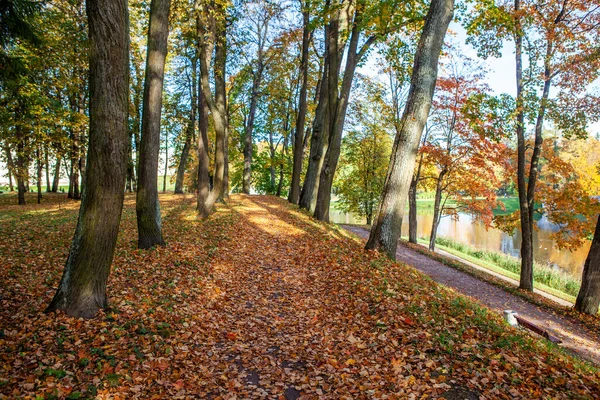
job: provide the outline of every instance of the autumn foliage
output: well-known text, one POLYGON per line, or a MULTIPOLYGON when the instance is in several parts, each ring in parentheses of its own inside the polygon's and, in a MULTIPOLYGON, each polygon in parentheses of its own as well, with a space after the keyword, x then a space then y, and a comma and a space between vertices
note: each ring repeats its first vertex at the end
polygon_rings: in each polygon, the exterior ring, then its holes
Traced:
POLYGON ((507 327, 496 314, 468 299, 440 286, 408 266, 399 265, 374 252, 363 252, 361 243, 332 226, 318 223, 279 198, 235 195, 205 222, 197 219, 192 196, 161 195, 166 246, 147 251, 136 249, 134 197, 127 196, 112 272, 109 281, 110 308, 90 320, 76 319, 60 314, 42 314, 57 285, 76 221, 78 204, 61 196, 47 195, 43 204, 17 208, 13 196, 0 196, 0 252, 4 256, 0 269, 0 398, 222 398, 306 398, 310 399, 439 397, 449 393, 496 398, 592 398, 600 392, 600 374, 550 346, 507 327))

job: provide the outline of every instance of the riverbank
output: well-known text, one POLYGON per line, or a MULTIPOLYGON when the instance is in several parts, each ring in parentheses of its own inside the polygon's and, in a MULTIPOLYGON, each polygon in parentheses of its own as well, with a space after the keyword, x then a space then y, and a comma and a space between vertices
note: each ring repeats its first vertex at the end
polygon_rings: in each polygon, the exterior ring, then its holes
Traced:
MULTIPOLYGON (((445 237, 438 237, 436 240, 436 247, 456 256, 500 274, 508 278, 518 281, 520 277, 520 259, 498 252, 489 251, 476 248, 445 237)), ((542 291, 561 298, 573 304, 579 291, 580 285, 580 281, 564 272, 549 266, 540 265, 539 263, 534 263, 534 287, 542 291)), ((419 243, 428 245, 428 240, 419 238, 419 243)))

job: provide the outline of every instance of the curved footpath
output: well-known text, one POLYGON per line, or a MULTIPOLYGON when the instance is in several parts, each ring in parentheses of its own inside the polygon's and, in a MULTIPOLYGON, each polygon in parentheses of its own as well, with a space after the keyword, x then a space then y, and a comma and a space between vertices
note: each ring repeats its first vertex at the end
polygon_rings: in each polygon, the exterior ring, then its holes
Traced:
MULTIPOLYGON (((545 329, 550 333, 562 340, 561 346, 596 364, 600 365, 600 337, 587 331, 584 327, 574 323, 567 319, 556 315, 537 306, 496 286, 478 279, 468 274, 455 269, 407 247, 400 242, 396 254, 396 260, 407 264, 428 275, 435 281, 451 288, 465 295, 475 298, 488 307, 500 313, 508 309, 516 311, 518 315, 545 329)), ((368 238, 370 232, 362 227, 356 226, 342 225, 340 226, 364 239, 368 238)), ((553 296, 551 299, 563 306, 570 306, 570 304, 553 296)), ((459 257, 449 256, 463 262, 459 257)))

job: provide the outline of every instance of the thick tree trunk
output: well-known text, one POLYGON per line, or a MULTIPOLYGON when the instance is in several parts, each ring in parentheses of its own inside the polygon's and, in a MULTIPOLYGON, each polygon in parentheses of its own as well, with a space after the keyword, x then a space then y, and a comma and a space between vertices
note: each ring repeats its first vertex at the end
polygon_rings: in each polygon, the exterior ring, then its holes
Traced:
POLYGON ((53 193, 57 193, 59 188, 60 178, 61 161, 62 161, 60 155, 57 155, 55 164, 54 169, 54 173, 51 192, 52 191, 53 193))
POLYGON ((307 0, 303 14, 303 27, 302 50, 300 72, 302 81, 299 98, 298 113, 296 122, 294 142, 293 143, 293 163, 291 184, 289 196, 289 201, 293 204, 299 204, 300 196, 300 181, 302 170, 303 154, 304 150, 303 139, 307 107, 308 77, 308 63, 310 39, 310 27, 309 29, 310 18, 309 13, 310 1, 307 0))
POLYGON ((199 213, 203 218, 210 214, 210 210, 206 209, 208 199, 211 190, 210 173, 210 163, 208 149, 208 128, 209 108, 201 90, 198 93, 199 114, 198 121, 199 133, 197 139, 198 165, 198 186, 197 209, 199 213))
POLYGON ((410 88, 405 108, 400 123, 401 129, 396 135, 389 167, 382 195, 378 214, 366 246, 367 249, 379 249, 385 252, 390 258, 395 259, 397 244, 401 230, 401 222, 411 179, 413 175, 416 154, 421 135, 428 117, 437 78, 438 61, 446 32, 454 13, 454 0, 432 0, 429 9, 415 56, 410 88))
POLYGON ((582 284, 575 303, 575 310, 592 315, 597 315, 599 310, 600 302, 600 216, 599 216, 589 253, 584 266, 582 278, 582 284))
POLYGON ((328 222, 332 186, 340 155, 342 135, 352 84, 357 64, 374 41, 374 36, 369 38, 358 52, 358 44, 362 27, 362 13, 364 6, 362 1, 357 2, 348 49, 344 74, 338 97, 338 74, 333 72, 339 70, 343 48, 339 46, 339 20, 333 19, 329 26, 327 38, 328 42, 328 53, 330 73, 328 77, 329 103, 329 129, 328 146, 319 178, 319 185, 314 215, 319 220, 328 222))
POLYGON ((128 80, 129 76, 128 59, 129 36, 128 23, 128 3, 123 0, 88 0, 86 4, 89 26, 90 60, 89 153, 85 194, 81 204, 77 226, 63 275, 56 293, 46 311, 64 310, 70 316, 89 318, 94 317, 99 309, 107 306, 106 286, 117 238, 123 202, 127 163, 128 80))
POLYGON ((356 54, 360 32, 357 21, 354 21, 343 80, 340 95, 338 88, 338 72, 341 61, 341 57, 339 45, 339 19, 331 19, 326 37, 327 43, 327 51, 330 71, 327 82, 328 94, 329 123, 328 128, 328 144, 319 178, 319 184, 314 214, 316 219, 329 222, 329 208, 331 196, 331 190, 340 152, 342 133, 350 91, 355 70, 359 58, 356 54))
POLYGON ((148 38, 146 72, 145 76, 142 121, 142 129, 140 153, 140 163, 136 204, 138 232, 138 248, 143 249, 165 245, 163 237, 157 183, 158 163, 160 148, 160 129, 165 61, 167 53, 167 41, 169 30, 169 22, 170 0, 152 0, 151 5, 148 38))
POLYGON ((329 110, 328 103, 328 88, 327 84, 329 67, 328 69, 327 55, 325 55, 323 73, 321 80, 317 106, 313 123, 313 128, 311 138, 308 165, 300 196, 299 205, 303 208, 310 211, 311 209, 314 194, 318 189, 318 183, 323 160, 326 150, 326 144, 328 141, 329 110))

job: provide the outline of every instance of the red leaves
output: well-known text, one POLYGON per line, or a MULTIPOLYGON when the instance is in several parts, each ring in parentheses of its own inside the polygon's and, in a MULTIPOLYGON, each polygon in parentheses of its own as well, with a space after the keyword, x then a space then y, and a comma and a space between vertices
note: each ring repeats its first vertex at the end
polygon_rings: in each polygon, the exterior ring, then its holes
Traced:
MULTIPOLYGON (((9 261, 0 265, 0 328, 0 393, 11 397, 60 396, 110 398, 198 398, 234 396, 238 398, 280 398, 286 393, 309 398, 377 398, 440 397, 451 387, 459 386, 475 390, 488 398, 505 398, 511 388, 528 395, 543 386, 545 397, 559 398, 566 393, 586 398, 600 391, 599 376, 575 367, 571 359, 528 342, 528 348, 519 343, 530 340, 506 329, 498 317, 488 312, 485 319, 473 317, 482 314, 475 304, 438 286, 409 267, 395 264, 374 252, 363 252, 362 245, 288 207, 283 200, 257 196, 232 198, 204 223, 195 219, 192 197, 161 196, 167 246, 159 251, 135 250, 135 211, 130 196, 124 211, 122 230, 108 289, 112 308, 91 321, 76 320, 60 314, 47 315, 39 312, 52 294, 64 260, 65 248, 54 250, 51 243, 41 240, 29 243, 29 253, 44 252, 45 262, 30 268, 14 243, 9 261)), ((18 215, 19 232, 41 234, 57 219, 67 219, 69 226, 52 236, 54 242, 69 238, 76 219, 75 208, 58 214, 18 215)), ((0 247, 9 240, 0 230, 0 247)))

